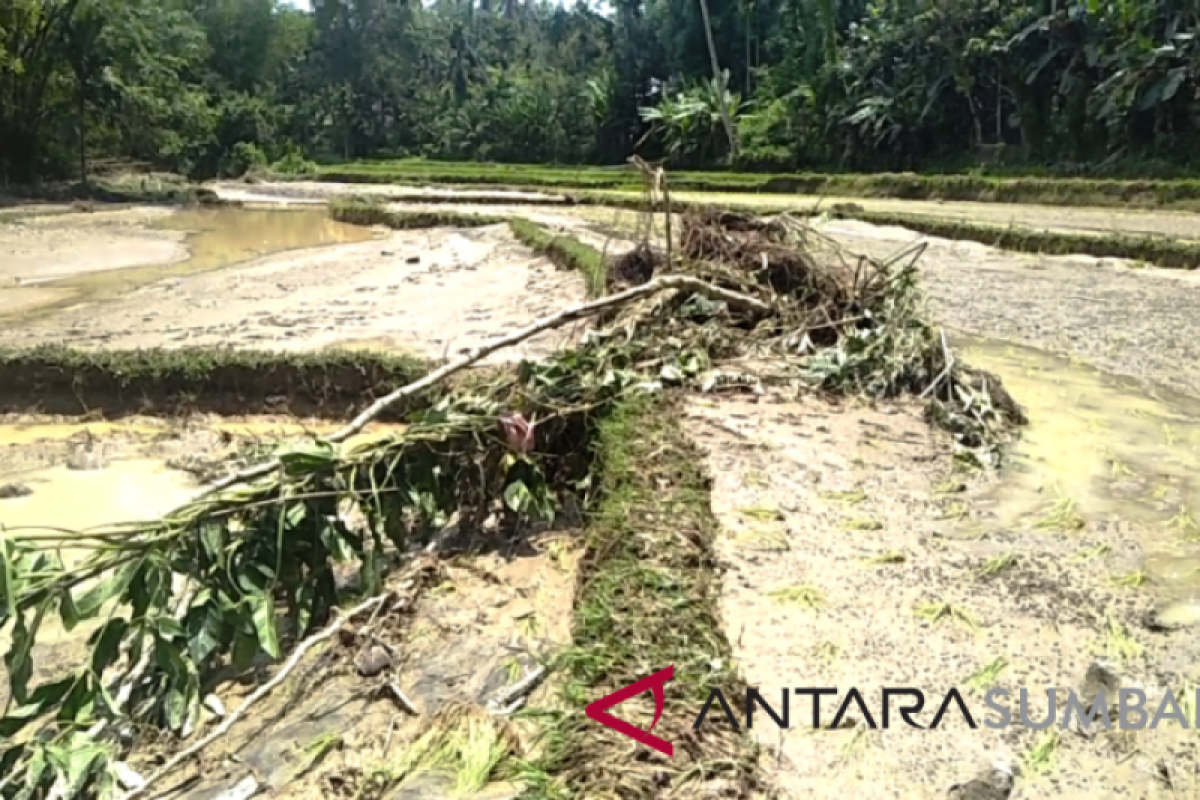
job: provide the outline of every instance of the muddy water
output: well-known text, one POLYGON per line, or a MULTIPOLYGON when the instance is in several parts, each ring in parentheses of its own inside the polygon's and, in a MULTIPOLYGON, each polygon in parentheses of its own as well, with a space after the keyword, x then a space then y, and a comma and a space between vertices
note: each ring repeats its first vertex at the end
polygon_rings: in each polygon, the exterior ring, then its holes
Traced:
MULTIPOLYGON (((199 490, 188 474, 166 469, 160 461, 149 459, 114 461, 103 470, 77 470, 61 465, 20 475, 21 482, 33 490, 31 495, 0 500, 0 524, 6 531, 19 534, 38 527, 74 531, 127 522, 153 520, 189 500, 199 490)), ((68 552, 63 557, 70 564, 68 552)))
POLYGON ((1114 378, 1081 363, 1035 350, 975 339, 958 340, 966 362, 997 374, 1015 399, 1025 406, 1031 424, 1012 448, 1003 477, 984 500, 996 525, 1039 528, 1049 535, 1068 535, 1084 526, 1102 523, 1125 525, 1139 539, 1146 556, 1142 565, 1151 584, 1179 599, 1200 600, 1200 400, 1114 378))
POLYGON ((46 295, 19 306, 19 317, 26 318, 76 303, 97 301, 118 296, 164 278, 180 277, 224 268, 262 256, 292 250, 366 241, 376 236, 369 228, 336 222, 323 210, 248 210, 223 208, 174 212, 163 219, 150 221, 147 226, 151 229, 186 233, 187 258, 170 262, 50 277, 24 279, 20 290, 28 292, 41 291, 46 295))

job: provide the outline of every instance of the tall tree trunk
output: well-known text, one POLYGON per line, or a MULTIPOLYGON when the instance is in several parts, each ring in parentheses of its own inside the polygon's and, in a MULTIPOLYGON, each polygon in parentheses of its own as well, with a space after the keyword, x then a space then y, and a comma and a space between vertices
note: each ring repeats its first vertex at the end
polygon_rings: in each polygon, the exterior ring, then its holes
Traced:
POLYGON ((713 75, 718 91, 718 102, 723 124, 729 141, 731 160, 738 155, 738 143, 726 99, 727 87, 725 79, 718 62, 709 13, 706 0, 699 0, 713 75))
POLYGON ((83 86, 80 84, 78 96, 78 123, 79 139, 78 143, 79 151, 78 150, 80 182, 86 184, 88 180, 86 153, 86 98, 83 86))

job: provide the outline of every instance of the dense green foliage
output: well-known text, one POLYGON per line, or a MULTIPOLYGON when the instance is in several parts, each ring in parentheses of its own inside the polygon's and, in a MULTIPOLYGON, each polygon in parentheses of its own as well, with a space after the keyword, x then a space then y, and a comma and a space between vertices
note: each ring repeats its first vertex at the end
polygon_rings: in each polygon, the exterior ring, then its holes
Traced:
POLYGON ((310 172, 316 161, 412 156, 450 160, 555 163, 618 163, 632 152, 668 157, 673 167, 905 169, 1051 163, 1080 171, 1173 173, 1187 168, 1200 138, 1200 46, 1194 37, 1200 5, 1182 0, 1085 0, 619 0, 609 9, 504 0, 441 0, 429 5, 396 0, 317 0, 311 13, 275 0, 0 0, 0 180, 22 181, 41 176, 71 177, 114 162, 136 161, 199 175, 236 174, 272 163, 281 171, 310 172))

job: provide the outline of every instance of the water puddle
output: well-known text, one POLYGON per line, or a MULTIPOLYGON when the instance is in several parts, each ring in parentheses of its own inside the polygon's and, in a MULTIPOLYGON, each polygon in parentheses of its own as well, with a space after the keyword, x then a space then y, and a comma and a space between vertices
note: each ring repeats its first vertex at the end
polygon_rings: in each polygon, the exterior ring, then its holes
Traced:
POLYGON ((1025 407, 1031 423, 1010 451, 1002 480, 984 499, 1000 526, 1042 530, 1049 535, 1068 535, 1096 522, 1125 523, 1150 554, 1143 567, 1153 583, 1187 589, 1189 594, 1200 596, 1200 429, 1200 400, 1113 377, 1070 359, 1027 348, 969 338, 958 338, 956 343, 968 363, 998 375, 1011 395, 1025 407))
MULTIPOLYGON (((0 501, 0 525, 8 531, 20 532, 34 528, 51 528, 60 530, 79 531, 100 526, 156 519, 192 498, 200 490, 189 474, 166 468, 161 461, 153 459, 132 459, 113 462, 100 470, 72 469, 64 465, 23 473, 20 481, 32 491, 28 496, 8 498, 0 501)), ((69 551, 64 551, 64 560, 70 563, 69 551)))
POLYGON ((324 210, 273 210, 218 208, 174 212, 163 219, 145 222, 147 228, 188 233, 185 243, 188 253, 185 259, 172 262, 72 274, 65 277, 23 280, 22 291, 43 293, 44 297, 32 297, 12 309, 24 318, 82 302, 93 302, 125 294, 164 278, 187 276, 224 268, 260 257, 286 251, 366 241, 376 237, 372 229, 333 221, 324 210))

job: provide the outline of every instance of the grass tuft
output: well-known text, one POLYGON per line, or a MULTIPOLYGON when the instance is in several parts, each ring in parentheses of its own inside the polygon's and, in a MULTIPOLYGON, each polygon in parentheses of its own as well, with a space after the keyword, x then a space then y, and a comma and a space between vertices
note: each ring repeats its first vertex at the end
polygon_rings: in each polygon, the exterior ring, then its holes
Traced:
POLYGON ((514 218, 509 220, 509 226, 513 234, 518 240, 538 253, 546 256, 560 268, 576 270, 585 275, 589 296, 597 296, 603 294, 607 284, 608 267, 603 254, 594 248, 577 240, 573 237, 553 234, 544 227, 527 219, 514 218))
POLYGON ((818 588, 802 585, 796 585, 775 589, 768 593, 768 597, 780 602, 805 606, 811 609, 817 609, 823 605, 825 600, 823 593, 818 588))
POLYGON ((932 625, 936 625, 944 621, 955 623, 971 630, 979 629, 980 625, 976 617, 965 608, 943 601, 919 604, 914 610, 917 617, 927 621, 932 625))
POLYGON ((1056 753, 1061 743, 1060 734, 1056 731, 1051 730, 1041 735, 1025 756, 1024 761, 1027 767, 1033 772, 1045 772, 1051 767, 1056 753))
POLYGON ((1017 555, 1010 553, 1004 553, 989 559, 980 569, 980 576, 985 579, 991 578, 1013 567, 1017 564, 1018 560, 1017 555))
POLYGON ((967 687, 973 691, 982 693, 994 686, 1000 675, 1010 664, 1008 660, 1003 657, 998 657, 982 666, 970 675, 966 680, 967 687))
MULTIPOLYGON (((270 413, 341 417, 427 372, 426 364, 412 356, 335 349, 318 353, 288 353, 220 348, 151 349, 127 351, 85 351, 57 345, 46 345, 30 349, 0 350, 0 413, 84 414, 100 410, 107 414, 204 412, 221 414, 270 413)), ((433 394, 414 398, 408 409, 428 403, 433 394)))

